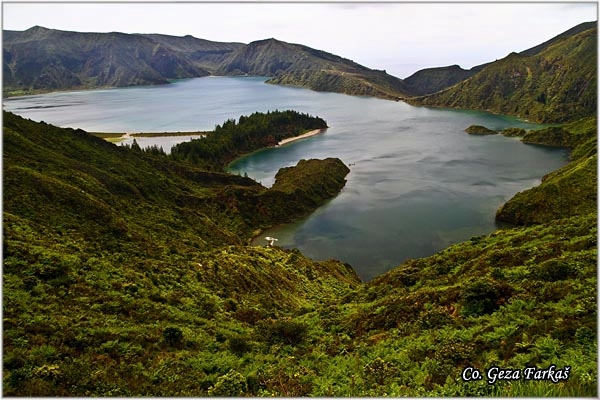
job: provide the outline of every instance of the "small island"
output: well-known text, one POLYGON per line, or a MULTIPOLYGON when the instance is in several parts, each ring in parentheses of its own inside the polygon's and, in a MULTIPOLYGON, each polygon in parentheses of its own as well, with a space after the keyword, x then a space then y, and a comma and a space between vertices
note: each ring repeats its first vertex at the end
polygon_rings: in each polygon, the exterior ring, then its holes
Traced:
POLYGON ((480 125, 472 125, 465 129, 465 130, 468 134, 475 135, 491 135, 499 133, 495 131, 480 125))

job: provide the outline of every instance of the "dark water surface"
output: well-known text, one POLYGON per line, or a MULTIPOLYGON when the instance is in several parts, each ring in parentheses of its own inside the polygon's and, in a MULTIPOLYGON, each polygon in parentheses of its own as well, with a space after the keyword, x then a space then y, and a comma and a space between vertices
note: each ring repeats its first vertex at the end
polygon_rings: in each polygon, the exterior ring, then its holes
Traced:
MULTIPOLYGON (((267 186, 272 185, 274 176, 279 168, 296 164, 300 159, 335 157, 342 159, 351 169, 346 186, 338 196, 303 220, 265 232, 255 243, 265 245, 264 236, 275 236, 282 247, 296 247, 313 259, 335 258, 351 264, 364 280, 369 280, 411 258, 427 256, 450 245, 495 230, 495 210, 517 192, 539 184, 541 176, 566 164, 567 151, 523 144, 517 139, 499 136, 471 136, 463 130, 474 123, 496 130, 512 126, 529 129, 537 126, 513 118, 477 112, 441 110, 413 107, 404 103, 263 84, 264 78, 221 78, 213 77, 179 81, 167 86, 144 87, 57 93, 4 100, 4 108, 34 120, 97 132, 149 132, 210 130, 226 120, 259 111, 294 109, 324 118, 330 127, 323 134, 246 156, 230 166, 230 172, 248 175, 267 186)), ((168 150, 173 143, 190 139, 185 137, 137 138, 142 147, 157 144, 168 150)))

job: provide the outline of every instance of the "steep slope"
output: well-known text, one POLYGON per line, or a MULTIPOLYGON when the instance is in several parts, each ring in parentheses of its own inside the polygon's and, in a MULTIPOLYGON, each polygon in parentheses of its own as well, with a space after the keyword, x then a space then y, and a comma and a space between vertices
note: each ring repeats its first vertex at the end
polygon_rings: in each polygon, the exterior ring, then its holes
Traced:
POLYGON ((217 42, 196 38, 190 35, 181 37, 159 34, 141 34, 146 37, 184 56, 200 67, 214 73, 219 66, 223 61, 227 57, 234 51, 246 45, 239 43, 233 43, 217 42))
MULTIPOLYGON (((153 392, 156 381, 138 376, 139 383, 125 370, 94 377, 100 362, 105 373, 117 363, 146 360, 147 371, 159 371, 160 360, 175 347, 206 351, 204 344, 215 341, 215 333, 236 339, 244 324, 285 317, 339 296, 360 282, 352 268, 335 261, 313 262, 296 252, 241 246, 254 226, 247 226, 245 202, 230 203, 232 190, 257 210, 279 200, 282 210, 288 202, 275 192, 266 203, 260 197, 270 192, 248 178, 204 171, 157 156, 117 146, 82 132, 30 121, 4 112, 3 159, 4 185, 3 232, 4 376, 4 395, 122 395, 153 392)), ((302 165, 287 172, 314 175, 319 183, 318 160, 308 169, 302 165)), ((200 385, 195 394, 206 394, 207 387, 200 385)), ((259 214, 254 215, 253 221, 268 221, 259 214)), ((290 209, 285 218, 295 215, 290 209)))
POLYGON ((544 50, 558 42, 580 33, 597 27, 597 22, 595 21, 593 22, 588 22, 582 23, 564 32, 541 44, 526 50, 519 53, 524 56, 532 56, 538 54, 544 50))
MULTIPOLYGON (((471 77, 492 63, 486 63, 474 67, 468 70, 465 70, 456 65, 445 67, 429 68, 418 71, 409 77, 404 79, 405 84, 413 95, 420 96, 432 94, 450 87, 471 77)), ((519 54, 527 57, 535 55, 552 45, 560 41, 579 33, 596 27, 596 22, 587 22, 578 25, 543 43, 527 50, 520 52, 519 54)))
POLYGON ((352 61, 326 52, 310 48, 306 46, 279 41, 275 39, 268 39, 250 43, 245 47, 239 49, 224 61, 217 73, 224 75, 252 75, 273 77, 268 83, 302 86, 319 91, 328 91, 359 95, 398 99, 406 96, 408 92, 400 79, 388 75, 385 71, 371 70, 352 61))
MULTIPOLYGON (((597 169, 597 144, 596 117, 589 117, 561 127, 567 133, 573 161, 565 167, 548 175, 539 186, 518 194, 498 211, 499 219, 530 226, 501 230, 454 245, 430 257, 409 261, 366 284, 348 304, 338 309, 345 314, 345 331, 377 357, 363 368, 363 379, 374 383, 373 395, 529 397, 597 396, 597 169), (470 373, 474 370, 482 374, 480 379, 470 373)), ((539 143, 555 144, 553 137, 543 130, 534 135, 539 143)), ((344 395, 349 392, 335 391, 329 395, 344 395)))
POLYGON ((586 215, 596 212, 597 208, 597 168, 598 164, 597 155, 597 120, 594 116, 560 127, 553 127, 537 131, 529 131, 522 140, 526 143, 531 143, 554 146, 567 147, 573 149, 571 154, 572 160, 568 165, 543 177, 542 182, 539 186, 518 193, 498 210, 496 216, 497 220, 523 225, 539 224, 565 216, 586 215))
POLYGON ((335 160, 301 162, 296 168, 282 170, 272 192, 248 179, 205 170, 150 153, 117 147, 78 130, 62 129, 4 113, 3 148, 3 392, 4 396, 169 397, 239 396, 322 397, 396 396, 595 397, 597 393, 597 118, 589 117, 569 124, 524 134, 526 142, 572 147, 572 163, 546 177, 540 186, 514 198, 505 207, 526 226, 501 230, 463 242, 427 258, 411 260, 366 284, 361 284, 349 266, 336 261, 313 262, 297 251, 243 246, 244 240, 258 224, 274 220, 258 211, 271 209, 269 195, 289 205, 285 196, 306 193, 317 200, 327 193, 313 183, 322 181, 327 188, 342 187, 346 169, 335 160), (492 365, 519 372, 519 378, 490 381, 492 365), (464 382, 467 367, 477 368, 484 379, 464 382), (538 379, 526 379, 525 368, 535 368, 538 379), (541 373, 554 367, 556 383, 541 373))
POLYGON ((3 75, 4 93, 58 89, 89 88, 107 86, 120 86, 158 84, 168 83, 168 79, 207 76, 208 72, 169 47, 143 36, 118 33, 82 33, 54 30, 41 27, 34 27, 22 32, 4 31, 3 48, 3 75))
POLYGON ((367 284, 356 301, 352 312, 347 305, 346 333, 353 332, 378 360, 378 371, 371 374, 381 389, 374 394, 451 397, 475 396, 520 397, 597 396, 596 327, 597 309, 596 296, 597 230, 595 213, 586 216, 557 219, 535 227, 503 230, 453 246, 431 257, 410 261, 367 284), (538 370, 547 370, 550 366, 563 371, 561 379, 535 381, 525 376, 525 368, 534 367, 538 370), (509 381, 492 374, 492 366, 519 372, 509 381), (472 367, 481 373, 481 380, 464 381, 461 377, 472 377, 467 367, 472 367))
POLYGON ((438 93, 409 100, 416 104, 443 107, 488 110, 494 112, 522 117, 534 121, 547 123, 573 121, 596 112, 597 103, 597 29, 594 23, 594 27, 572 35, 564 36, 524 55, 513 53, 489 65, 472 77, 438 93))

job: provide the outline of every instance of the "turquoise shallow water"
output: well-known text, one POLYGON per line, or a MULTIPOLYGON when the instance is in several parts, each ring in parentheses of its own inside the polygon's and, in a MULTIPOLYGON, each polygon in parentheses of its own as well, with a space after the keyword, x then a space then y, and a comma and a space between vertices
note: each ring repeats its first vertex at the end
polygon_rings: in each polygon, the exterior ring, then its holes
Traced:
MULTIPOLYGON (((35 120, 92 131, 138 132, 187 131, 209 130, 226 120, 259 111, 293 109, 322 117, 330 126, 323 134, 275 148, 259 151, 230 165, 230 172, 248 175, 267 186, 272 185, 275 174, 279 168, 296 164, 302 158, 340 157, 351 169, 345 188, 339 195, 309 216, 295 223, 269 230, 254 242, 265 245, 264 236, 275 236, 282 247, 297 247, 307 256, 317 259, 335 258, 351 264, 363 279, 368 280, 398 265, 406 259, 427 256, 454 243, 493 231, 496 227, 494 217, 496 209, 517 192, 538 184, 543 175, 567 163, 567 151, 523 144, 518 139, 495 136, 471 136, 463 130, 474 123, 498 130, 510 126, 532 128, 536 126, 513 118, 477 112, 442 110, 413 107, 403 103, 264 84, 264 78, 218 78, 213 77, 180 81, 164 86, 57 93, 4 100, 4 108, 35 120)), ((190 139, 185 137, 137 139, 141 146, 158 144, 167 150, 176 142, 190 139)))

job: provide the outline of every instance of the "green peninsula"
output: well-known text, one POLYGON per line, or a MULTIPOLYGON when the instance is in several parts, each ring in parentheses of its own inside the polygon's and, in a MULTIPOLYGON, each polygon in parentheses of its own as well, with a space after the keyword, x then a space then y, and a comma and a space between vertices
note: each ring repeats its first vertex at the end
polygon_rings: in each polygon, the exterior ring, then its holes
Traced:
POLYGON ((205 169, 222 170, 226 165, 242 155, 264 148, 278 145, 282 140, 295 137, 313 130, 327 129, 327 123, 321 118, 290 110, 280 111, 276 110, 272 112, 263 113, 257 112, 247 116, 241 116, 237 121, 231 118, 221 125, 217 125, 213 131, 205 132, 204 137, 181 143, 172 148, 170 156, 173 160, 187 162, 205 169))

